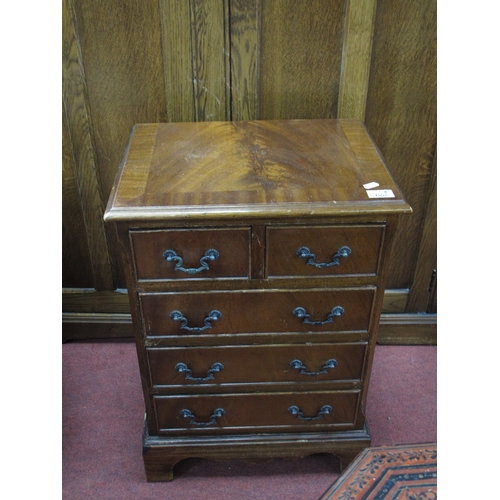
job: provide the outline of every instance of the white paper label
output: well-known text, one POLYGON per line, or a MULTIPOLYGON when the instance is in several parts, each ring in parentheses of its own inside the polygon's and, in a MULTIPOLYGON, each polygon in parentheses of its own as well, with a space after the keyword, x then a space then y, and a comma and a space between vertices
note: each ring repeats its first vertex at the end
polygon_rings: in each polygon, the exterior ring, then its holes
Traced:
POLYGON ((368 189, 372 189, 372 188, 380 186, 379 185, 379 183, 375 182, 371 182, 362 186, 364 187, 364 188, 368 190, 368 189))
POLYGON ((395 196, 392 190, 388 189, 384 189, 382 190, 377 190, 367 191, 367 194, 369 198, 394 198, 395 196))

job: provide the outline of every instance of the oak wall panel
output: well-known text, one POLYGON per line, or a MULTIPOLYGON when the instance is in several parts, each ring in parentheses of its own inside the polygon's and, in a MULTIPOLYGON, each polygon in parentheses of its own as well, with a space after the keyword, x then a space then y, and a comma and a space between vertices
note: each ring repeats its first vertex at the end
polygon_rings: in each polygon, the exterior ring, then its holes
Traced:
MULTIPOLYGON (((100 183, 104 199, 108 198, 130 131, 135 123, 167 121, 161 46, 161 33, 158 6, 157 2, 137 2, 117 0, 73 0, 78 37, 92 119, 100 183)), ((107 232, 110 243, 110 257, 113 264, 114 284, 119 287, 125 286, 124 275, 120 265, 121 259, 114 228, 107 226, 107 232)))
POLYGON ((65 114, 66 144, 71 150, 73 174, 78 191, 81 205, 85 232, 82 236, 86 238, 90 256, 94 288, 98 290, 106 290, 113 286, 112 260, 106 231, 104 226, 103 217, 105 203, 99 180, 94 134, 93 122, 91 114, 83 64, 78 36, 75 13, 68 0, 63 0, 63 35, 62 39, 63 61, 62 73, 63 77, 62 95, 63 99, 63 110, 65 114))
POLYGON ((161 48, 165 82, 165 90, 168 122, 230 120, 230 64, 228 47, 229 43, 228 25, 229 19, 227 0, 159 0, 160 19, 162 38, 161 48))
POLYGON ((68 127, 65 113, 63 111, 62 140, 62 255, 62 286, 67 288, 78 287, 90 288, 94 286, 91 261, 86 239, 80 237, 86 233, 83 217, 80 198, 73 173, 75 167, 72 153, 68 127))
POLYGON ((367 126, 383 154, 392 173, 413 209, 413 214, 403 220, 395 238, 388 274, 388 288, 407 288, 411 287, 428 199, 429 185, 436 145, 436 58, 436 0, 414 0, 402 2, 398 0, 378 0, 377 7, 369 88, 365 121, 367 126))
POLYGON ((193 48, 191 42, 191 2, 184 0, 159 0, 159 9, 162 39, 162 50, 165 91, 168 121, 177 122, 186 122, 195 121, 195 114, 193 80, 193 48))
MULTIPOLYGON (((133 124, 142 122, 322 118, 363 118, 414 212, 401 220, 390 260, 386 314, 400 314, 390 325, 389 333, 410 325, 418 338, 420 315, 400 321, 406 313, 437 312, 437 283, 431 276, 436 268, 436 0, 189 0, 63 0, 63 309, 72 331, 81 332, 79 315, 91 314, 95 330, 118 336, 129 307, 124 295, 125 281, 114 226, 102 223, 104 209, 133 124), (96 327, 102 319, 103 329, 96 327)), ((423 328, 435 330, 435 318, 423 328)), ((399 331, 393 338, 403 339, 406 333, 399 331)))
POLYGON ((434 156, 430 181, 427 195, 428 197, 428 202, 423 223, 412 286, 408 299, 407 308, 407 312, 416 312, 425 311, 431 313, 436 313, 436 306, 431 303, 437 299, 436 294, 432 297, 428 294, 433 294, 433 287, 436 279, 437 241, 437 165, 436 155, 434 156))
POLYGON ((376 6, 376 0, 358 0, 353 2, 347 2, 346 7, 344 26, 344 34, 339 96, 337 118, 356 118, 364 120, 368 87, 372 48, 372 44, 376 6))
POLYGON ((334 0, 327 2, 320 0, 310 0, 306 2, 294 0, 283 0, 278 2, 270 0, 260 0, 260 61, 258 86, 259 98, 258 119, 283 119, 336 118, 337 110, 342 56, 345 0, 334 0))
POLYGON ((192 0, 191 29, 194 93, 195 115, 195 121, 230 120, 228 102, 229 91, 226 87, 226 81, 229 81, 229 62, 226 50, 226 35, 227 29, 226 24, 228 19, 227 8, 227 2, 222 0, 192 0))
POLYGON ((257 85, 258 77, 260 44, 258 43, 260 30, 260 16, 258 8, 259 0, 230 0, 229 4, 230 8, 229 40, 230 60, 231 113, 231 119, 236 121, 241 120, 254 120, 258 118, 259 98, 257 85))
POLYGON ((161 32, 158 2, 142 1, 138 2, 118 0, 73 0, 74 4, 90 105, 94 126, 96 147, 103 192, 109 194, 130 132, 135 123, 167 121, 162 53, 161 48, 161 32))

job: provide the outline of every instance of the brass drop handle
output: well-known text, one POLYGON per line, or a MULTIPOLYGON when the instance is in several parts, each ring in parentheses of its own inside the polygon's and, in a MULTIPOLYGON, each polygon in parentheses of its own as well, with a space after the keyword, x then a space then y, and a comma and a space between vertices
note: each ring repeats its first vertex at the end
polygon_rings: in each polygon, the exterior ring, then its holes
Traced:
POLYGON ((183 418, 190 418, 190 425, 202 426, 206 426, 213 425, 217 423, 216 419, 222 417, 225 413, 224 409, 220 408, 216 408, 207 422, 200 422, 196 421, 196 417, 190 410, 186 409, 182 409, 180 413, 183 418))
POLYGON ((186 268, 182 267, 183 263, 183 258, 177 254, 174 250, 168 249, 163 254, 164 259, 168 262, 176 262, 174 270, 184 272, 188 274, 195 274, 205 270, 209 270, 208 261, 216 261, 219 257, 219 252, 215 249, 208 249, 200 259, 200 267, 196 268, 186 268))
POLYGON ((187 326, 188 320, 179 310, 175 310, 170 313, 170 318, 175 321, 181 321, 181 329, 183 329, 193 333, 199 333, 207 329, 213 328, 211 322, 219 320, 222 316, 221 312, 217 310, 211 310, 204 320, 204 327, 191 327, 187 326))
POLYGON ((313 372, 307 370, 306 366, 303 365, 302 361, 296 359, 290 362, 291 367, 298 370, 300 374, 307 375, 315 376, 325 374, 327 373, 329 369, 333 369, 337 367, 338 363, 336 359, 331 359, 327 360, 323 366, 320 371, 313 372))
POLYGON ((212 366, 207 372, 207 376, 202 378, 198 378, 192 377, 192 370, 188 368, 188 366, 184 363, 178 363, 175 367, 176 371, 180 373, 185 373, 185 379, 188 380, 199 383, 200 382, 205 382, 214 379, 214 373, 217 373, 224 369, 224 367, 222 363, 217 362, 212 364, 212 366))
POLYGON ((300 420, 309 421, 317 420, 323 418, 323 416, 328 414, 332 411, 332 407, 328 405, 323 405, 316 416, 310 417, 305 417, 302 411, 295 405, 288 408, 288 412, 300 420))
POLYGON ((351 249, 347 246, 343 246, 339 248, 337 252, 333 256, 331 262, 325 263, 319 263, 315 262, 316 255, 310 251, 308 247, 303 246, 296 251, 296 255, 300 258, 308 259, 306 263, 320 269, 330 267, 336 265, 340 265, 340 258, 348 257, 351 253, 351 249))
POLYGON ((298 307, 293 310, 293 315, 299 319, 303 319, 303 323, 315 326, 318 326, 330 323, 333 323, 334 319, 343 315, 345 310, 340 306, 335 306, 327 316, 327 318, 323 321, 318 320, 313 322, 310 318, 310 316, 303 307, 298 307))

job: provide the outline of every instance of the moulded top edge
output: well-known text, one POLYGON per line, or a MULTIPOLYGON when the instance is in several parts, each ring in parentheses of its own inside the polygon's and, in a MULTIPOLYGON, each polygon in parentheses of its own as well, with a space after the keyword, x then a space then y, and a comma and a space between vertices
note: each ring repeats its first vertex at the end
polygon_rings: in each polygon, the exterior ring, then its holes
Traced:
POLYGON ((167 220, 205 219, 212 218, 228 219, 258 217, 282 218, 311 217, 317 216, 326 217, 363 216, 387 214, 407 214, 412 213, 411 207, 405 202, 401 200, 387 200, 375 202, 371 201, 357 203, 335 202, 307 204, 261 204, 253 206, 230 205, 150 207, 112 207, 105 212, 104 219, 108 221, 167 220))

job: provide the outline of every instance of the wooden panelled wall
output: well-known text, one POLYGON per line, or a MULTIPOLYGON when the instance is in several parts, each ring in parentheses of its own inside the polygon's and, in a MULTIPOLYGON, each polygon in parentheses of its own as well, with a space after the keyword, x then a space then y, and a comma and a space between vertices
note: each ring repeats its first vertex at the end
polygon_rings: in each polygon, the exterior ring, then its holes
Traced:
POLYGON ((63 339, 123 337, 131 335, 129 309, 114 227, 103 224, 102 216, 132 125, 142 122, 356 117, 364 120, 415 213, 403 217, 395 241, 379 338, 384 343, 435 343, 436 332, 436 0, 212 0, 63 0, 63 210, 63 339))

